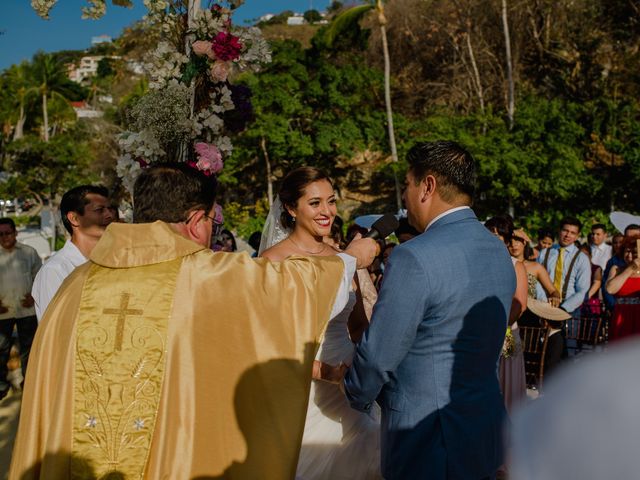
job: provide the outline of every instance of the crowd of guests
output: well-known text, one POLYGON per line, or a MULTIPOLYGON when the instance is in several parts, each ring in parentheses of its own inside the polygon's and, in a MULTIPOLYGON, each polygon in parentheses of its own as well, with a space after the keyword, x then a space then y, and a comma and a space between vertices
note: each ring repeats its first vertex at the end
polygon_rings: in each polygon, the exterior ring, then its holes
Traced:
MULTIPOLYGON (((503 241, 513 260, 518 280, 518 288, 512 309, 507 337, 516 344, 509 346, 511 354, 501 357, 500 373, 503 383, 518 384, 517 393, 504 392, 509 407, 524 396, 520 340, 517 334, 518 324, 539 325, 541 321, 551 327, 545 362, 545 373, 553 370, 568 354, 563 323, 539 317, 526 309, 527 298, 541 300, 565 311, 575 319, 583 315, 601 315, 611 322, 607 325, 609 340, 615 340, 640 333, 640 261, 637 253, 640 225, 629 224, 622 233, 608 234, 606 225, 599 223, 592 225, 586 238, 579 238, 584 227, 577 218, 567 217, 561 221, 557 233, 548 228, 538 229, 535 243, 524 229, 516 226, 510 215, 499 215, 486 220, 485 226, 503 241), (518 365, 515 369, 506 365, 518 365)), ((100 186, 84 185, 72 189, 63 196, 60 207, 62 222, 69 236, 64 246, 41 268, 42 262, 33 248, 17 242, 17 231, 12 218, 0 218, 0 261, 2 280, 0 291, 0 321, 0 338, 0 399, 7 395, 11 384, 6 380, 8 371, 6 366, 12 344, 19 347, 23 376, 26 371, 30 347, 38 322, 58 288, 73 269, 85 262, 107 225, 119 219, 117 209, 113 206, 106 188, 100 186)), ((364 303, 370 313, 383 280, 385 267, 394 247, 420 234, 405 218, 400 218, 393 240, 386 240, 378 257, 366 270, 370 280, 366 282, 371 301, 364 303)), ((336 216, 325 242, 342 251, 357 234, 365 235, 369 229, 354 223, 347 226, 340 217, 336 216)), ((238 252, 238 244, 232 231, 220 228, 212 238, 211 248, 215 251, 238 252)), ((250 236, 247 243, 257 258, 262 233, 258 230, 250 236)))

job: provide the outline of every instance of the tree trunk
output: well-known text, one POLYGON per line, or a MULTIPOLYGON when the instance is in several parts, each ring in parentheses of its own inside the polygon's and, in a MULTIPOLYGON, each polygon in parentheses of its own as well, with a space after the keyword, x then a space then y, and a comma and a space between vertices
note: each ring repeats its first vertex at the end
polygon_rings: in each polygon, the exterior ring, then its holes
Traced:
POLYGON ((485 111, 484 93, 480 76, 471 39, 471 35, 469 31, 465 34, 467 47, 473 71, 473 78, 481 111, 484 117, 485 111))
POLYGON ((513 130, 515 107, 515 99, 512 58, 511 54, 510 39, 507 10, 507 0, 502 0, 502 19, 505 44, 505 51, 507 67, 507 80, 508 84, 507 103, 507 113, 509 124, 509 130, 513 130))
POLYGON ((16 126, 14 132, 13 139, 14 141, 23 138, 24 134, 24 125, 26 121, 26 116, 24 110, 24 102, 20 102, 20 108, 19 117, 16 123, 16 126))
MULTIPOLYGON (((378 19, 380 27, 383 50, 384 64, 384 78, 385 100, 387 119, 389 140, 392 158, 393 163, 397 163, 398 159, 393 120, 393 115, 391 102, 390 83, 390 59, 386 31, 386 18, 381 0, 377 0, 376 8, 378 12, 378 19)), ((394 167, 393 172, 396 195, 397 209, 401 211, 402 207, 401 189, 396 171, 394 167)))
POLYGON ((267 175, 266 173, 267 181, 267 192, 269 207, 271 208, 273 204, 273 187, 272 170, 267 148, 266 147, 266 139, 262 135, 260 144, 264 156, 266 167, 267 175))
POLYGON ((49 141, 49 133, 48 128, 49 130, 48 119, 47 99, 46 90, 42 97, 43 119, 44 137, 44 141, 47 142, 49 141))

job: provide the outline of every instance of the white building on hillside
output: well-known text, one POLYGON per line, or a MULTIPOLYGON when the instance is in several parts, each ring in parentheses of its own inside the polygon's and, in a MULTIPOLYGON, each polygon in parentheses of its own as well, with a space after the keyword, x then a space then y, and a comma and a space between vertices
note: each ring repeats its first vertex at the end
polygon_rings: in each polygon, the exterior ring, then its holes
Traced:
POLYGON ((104 43, 112 43, 112 37, 111 37, 107 35, 98 35, 100 36, 96 36, 92 37, 91 42, 92 45, 96 45, 104 43))
POLYGON ((105 56, 86 56, 81 58, 79 64, 70 64, 69 73, 69 79, 78 83, 82 83, 87 78, 94 77, 97 73, 98 63, 105 56))
POLYGON ((297 13, 287 18, 287 25, 302 25, 306 23, 302 14, 297 13))

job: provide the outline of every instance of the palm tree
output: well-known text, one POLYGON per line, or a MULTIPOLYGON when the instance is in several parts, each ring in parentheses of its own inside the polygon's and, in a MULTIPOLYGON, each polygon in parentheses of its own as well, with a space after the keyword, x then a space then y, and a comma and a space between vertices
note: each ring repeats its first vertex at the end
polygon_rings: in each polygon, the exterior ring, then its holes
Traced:
POLYGON ((6 71, 4 85, 7 90, 5 94, 10 97, 10 103, 13 110, 12 118, 15 114, 16 108, 18 113, 13 132, 13 140, 21 139, 24 135, 24 126, 26 122, 28 109, 35 93, 33 81, 30 75, 29 65, 26 61, 18 65, 13 65, 6 71))
MULTIPOLYGON (((370 3, 353 7, 346 10, 337 15, 333 20, 326 34, 327 45, 331 45, 338 36, 357 25, 360 19, 368 12, 375 9, 377 16, 378 25, 380 29, 384 62, 384 86, 388 133, 392 159, 394 163, 398 163, 398 159, 393 120, 393 114, 391 100, 390 77, 390 58, 388 46, 386 27, 387 21, 384 11, 384 5, 382 0, 370 0, 370 3)), ((399 211, 402 207, 401 190, 396 170, 393 171, 397 205, 399 211)))
POLYGON ((71 91, 71 82, 68 77, 66 66, 55 59, 52 55, 39 52, 34 55, 31 68, 32 75, 35 81, 37 90, 42 100, 43 130, 43 138, 45 142, 49 142, 49 122, 48 99, 55 97, 63 101, 68 102, 67 98, 71 91))

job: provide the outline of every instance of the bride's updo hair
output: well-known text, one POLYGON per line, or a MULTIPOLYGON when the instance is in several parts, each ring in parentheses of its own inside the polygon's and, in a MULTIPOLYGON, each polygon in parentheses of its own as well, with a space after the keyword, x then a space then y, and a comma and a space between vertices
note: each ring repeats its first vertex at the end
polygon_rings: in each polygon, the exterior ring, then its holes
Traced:
POLYGON ((281 186, 279 193, 280 200, 283 206, 283 210, 280 221, 285 228, 289 229, 293 229, 295 222, 293 218, 287 210, 287 207, 292 209, 297 207, 298 200, 304 195, 304 190, 310 184, 322 180, 326 180, 333 186, 328 174, 317 168, 307 166, 298 168, 288 173, 283 180, 281 186))

